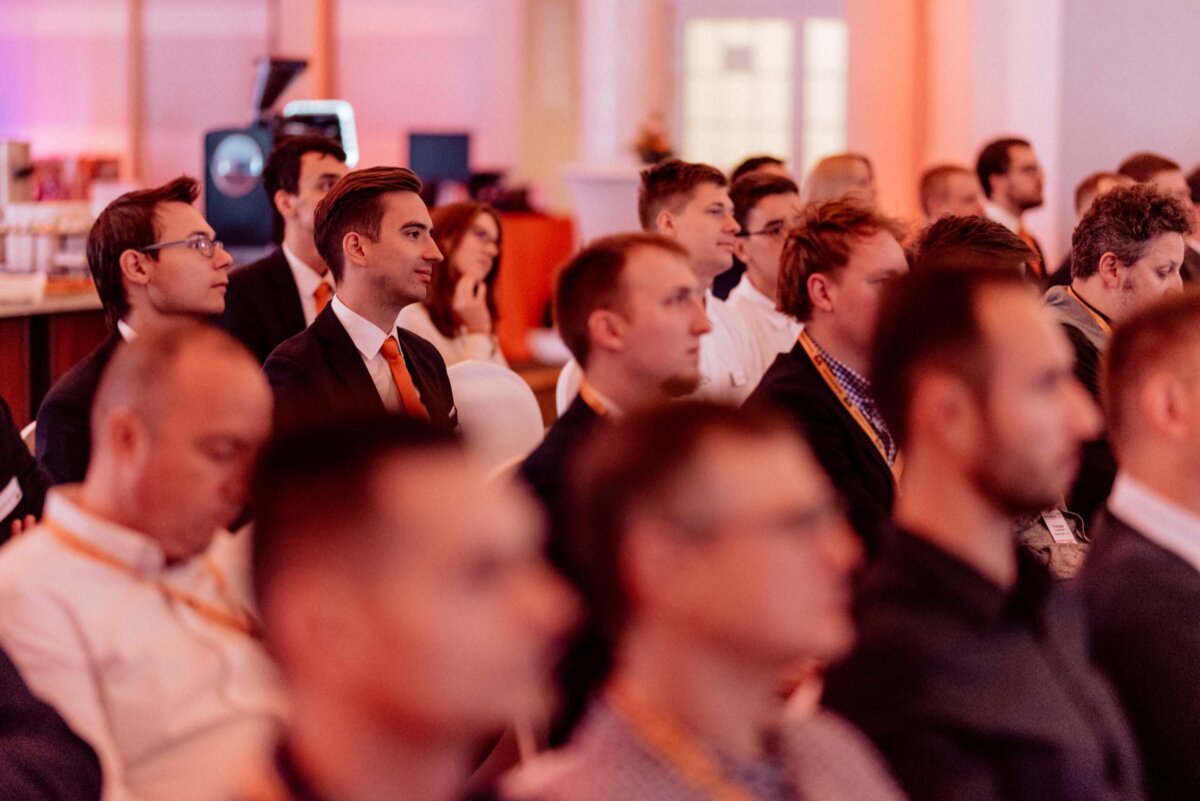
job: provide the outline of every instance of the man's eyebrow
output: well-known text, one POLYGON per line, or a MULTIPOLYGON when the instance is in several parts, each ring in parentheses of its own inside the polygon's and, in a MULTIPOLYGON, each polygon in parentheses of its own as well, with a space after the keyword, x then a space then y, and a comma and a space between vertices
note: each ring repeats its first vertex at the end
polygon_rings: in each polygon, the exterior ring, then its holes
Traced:
POLYGON ((401 230, 415 228, 424 231, 431 231, 432 229, 430 225, 419 221, 411 221, 401 225, 401 230))

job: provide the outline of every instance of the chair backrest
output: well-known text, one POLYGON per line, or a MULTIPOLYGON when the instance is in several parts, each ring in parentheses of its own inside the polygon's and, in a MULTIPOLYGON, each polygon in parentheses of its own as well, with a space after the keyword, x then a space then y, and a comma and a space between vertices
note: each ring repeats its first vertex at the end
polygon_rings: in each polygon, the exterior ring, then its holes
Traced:
POLYGON ((571 359, 563 367, 556 382, 555 399, 557 416, 561 417, 574 401, 578 394, 582 376, 581 368, 575 360, 571 359))
POLYGON ((493 363, 469 360, 453 364, 447 370, 451 384, 464 444, 469 455, 487 472, 522 458, 539 445, 545 433, 541 413, 535 394, 526 382, 512 370, 493 363))
POLYGON ((21 431, 21 438, 27 448, 31 454, 36 456, 36 442, 35 438, 36 432, 36 419, 25 426, 21 431))

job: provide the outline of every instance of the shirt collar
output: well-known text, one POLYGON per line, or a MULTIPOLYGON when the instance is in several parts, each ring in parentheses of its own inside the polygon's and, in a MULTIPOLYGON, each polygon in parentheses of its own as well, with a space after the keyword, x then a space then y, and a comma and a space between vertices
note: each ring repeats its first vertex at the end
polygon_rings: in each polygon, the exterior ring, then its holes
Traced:
POLYGON ((133 568, 141 575, 148 577, 161 573, 165 565, 165 555, 159 543, 148 535, 125 527, 84 510, 77 502, 81 489, 78 484, 52 488, 47 494, 44 518, 53 521, 68 532, 111 555, 133 568))
POLYGON ((281 251, 291 270, 299 294, 305 297, 313 296, 320 284, 324 283, 333 288, 334 286, 330 272, 326 272, 324 276, 320 275, 306 263, 298 258, 284 242, 281 246, 281 251))
POLYGON ((730 297, 736 296, 765 310, 778 313, 775 302, 755 287, 749 278, 749 274, 743 274, 742 278, 731 292, 730 297))
POLYGON ((1135 529, 1153 543, 1183 559, 1196 570, 1200 572, 1200 518, 1160 495, 1122 470, 1118 474, 1107 502, 1108 510, 1115 516, 1135 529))
POLYGON ((810 335, 810 339, 816 346, 822 357, 829 365, 836 379, 850 395, 857 400, 863 398, 873 400, 869 380, 831 355, 810 335))
POLYGON ((131 342, 135 340, 137 336, 136 331, 123 320, 117 320, 117 329, 124 342, 131 342))
POLYGON ((364 358, 370 360, 378 356, 384 342, 391 333, 383 331, 345 305, 342 301, 340 296, 335 295, 330 305, 350 337, 357 350, 361 353, 364 358))
POLYGON ((985 201, 985 213, 988 218, 1003 225, 1013 233, 1017 233, 1021 229, 1021 224, 1019 216, 1015 215, 990 201, 985 201))

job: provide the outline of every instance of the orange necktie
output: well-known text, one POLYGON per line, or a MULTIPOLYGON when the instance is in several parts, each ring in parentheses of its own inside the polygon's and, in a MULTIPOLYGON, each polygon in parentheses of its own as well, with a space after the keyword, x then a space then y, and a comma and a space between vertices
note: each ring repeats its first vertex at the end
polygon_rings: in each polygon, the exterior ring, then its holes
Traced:
POLYGON ((330 301, 334 293, 332 288, 322 280, 318 285, 314 292, 316 311, 318 315, 324 310, 330 301))
POLYGON ((393 336, 388 336, 381 347, 381 352, 388 364, 398 391, 405 414, 411 417, 426 420, 430 419, 428 413, 420 399, 419 394, 406 367, 404 359, 400 352, 397 339, 393 336))
POLYGON ((1038 258, 1039 250, 1033 237, 1025 228, 1019 227, 1017 234, 1035 255, 1028 263, 1030 271, 1038 278, 1044 278, 1045 274, 1044 266, 1041 260, 1038 258))

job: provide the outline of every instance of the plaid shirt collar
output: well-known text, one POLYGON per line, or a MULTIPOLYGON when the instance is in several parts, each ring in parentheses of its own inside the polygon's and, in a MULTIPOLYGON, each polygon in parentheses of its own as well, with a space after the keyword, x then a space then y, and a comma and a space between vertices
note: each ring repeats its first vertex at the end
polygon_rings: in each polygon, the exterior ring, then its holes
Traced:
POLYGON ((852 402, 865 416, 881 439, 887 452, 887 461, 889 466, 894 465, 898 452, 898 448, 888 429, 886 424, 873 399, 870 383, 867 379, 832 356, 814 339, 809 336, 824 360, 825 360, 839 385, 847 394, 852 402))

